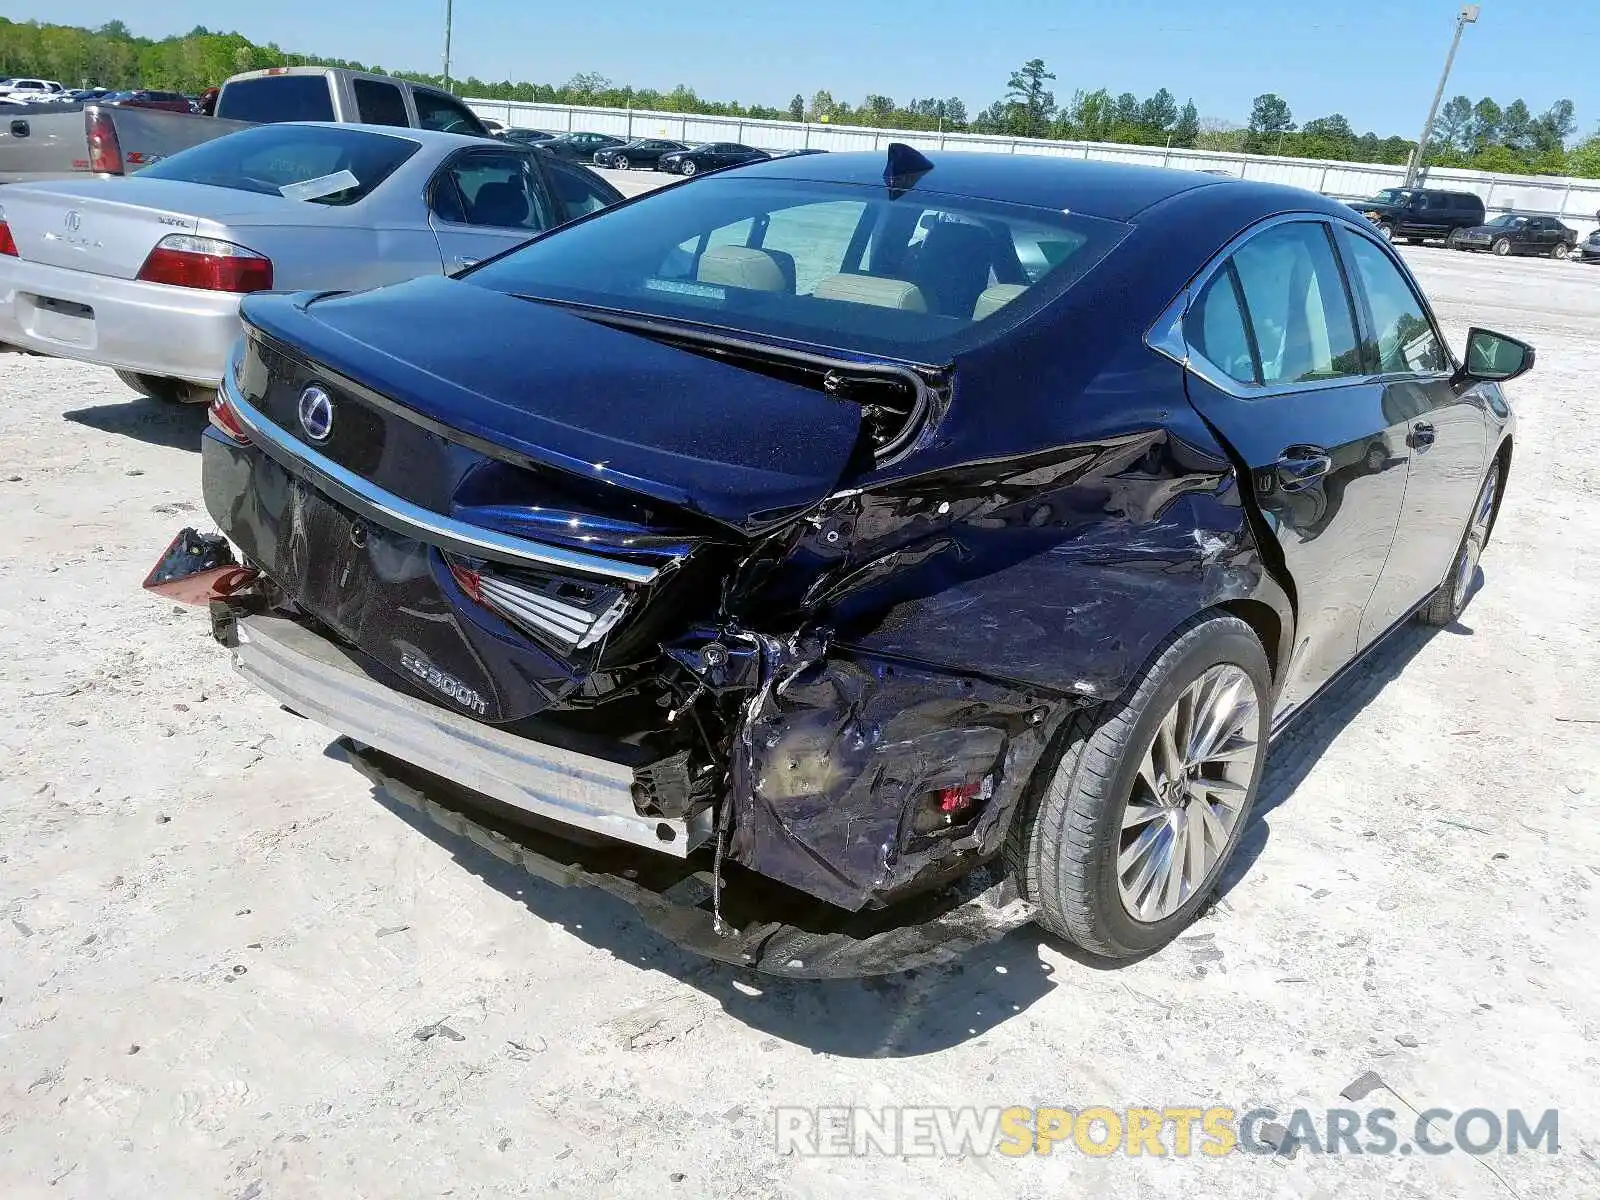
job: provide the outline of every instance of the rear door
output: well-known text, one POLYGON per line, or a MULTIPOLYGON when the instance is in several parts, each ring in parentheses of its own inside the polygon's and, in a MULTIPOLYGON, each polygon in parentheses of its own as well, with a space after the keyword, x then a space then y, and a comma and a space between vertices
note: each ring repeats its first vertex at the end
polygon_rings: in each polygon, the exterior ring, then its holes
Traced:
POLYGON ((1444 577, 1453 558, 1487 466, 1488 431, 1484 413, 1473 387, 1453 384, 1455 365, 1430 311, 1399 260, 1382 244, 1355 228, 1339 226, 1338 239, 1358 301, 1358 310, 1381 390, 1383 409, 1395 429, 1403 430, 1403 444, 1394 449, 1406 462, 1406 485, 1402 510, 1391 554, 1363 618, 1358 641, 1364 648, 1429 595, 1444 577))
POLYGON ((1182 325, 1190 401, 1223 436, 1248 468, 1246 482, 1277 541, 1296 593, 1298 622, 1293 656, 1283 675, 1277 707, 1281 714, 1299 706, 1354 656, 1360 645, 1361 618, 1388 557, 1405 494, 1404 429, 1384 407, 1384 386, 1370 377, 1358 338, 1353 301, 1326 221, 1290 217, 1271 222, 1248 235, 1194 289, 1182 325))
POLYGON ((469 150, 451 157, 436 174, 429 188, 430 224, 435 233, 446 273, 456 272, 507 249, 560 222, 557 209, 529 152, 510 149, 469 150))

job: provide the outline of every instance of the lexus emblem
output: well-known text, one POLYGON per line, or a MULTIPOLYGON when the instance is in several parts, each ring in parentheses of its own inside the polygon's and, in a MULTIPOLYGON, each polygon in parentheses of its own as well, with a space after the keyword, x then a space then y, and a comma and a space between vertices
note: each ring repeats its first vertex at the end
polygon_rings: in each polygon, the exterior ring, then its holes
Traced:
POLYGON ((78 232, 81 227, 82 219, 80 210, 70 210, 65 214, 64 223, 65 228, 70 232, 78 232))
POLYGON ((331 398, 323 388, 313 385, 303 389, 298 402, 298 417, 303 430, 308 438, 315 442, 324 442, 330 435, 334 416, 331 398))

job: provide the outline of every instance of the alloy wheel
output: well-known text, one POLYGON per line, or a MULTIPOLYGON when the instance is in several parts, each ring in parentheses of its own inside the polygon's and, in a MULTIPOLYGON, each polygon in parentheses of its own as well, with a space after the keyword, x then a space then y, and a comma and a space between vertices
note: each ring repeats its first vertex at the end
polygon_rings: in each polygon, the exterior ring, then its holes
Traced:
POLYGON ((693 176, 696 172, 697 168, 695 163, 691 160, 685 160, 682 164, 682 173, 686 176, 693 176))
POLYGON ((1207 670, 1185 689, 1161 719, 1142 760, 1123 813, 1116 866, 1120 897, 1127 912, 1138 921, 1157 922, 1172 914, 1208 884, 1228 846, 1246 802, 1261 748, 1258 738, 1260 698, 1251 677, 1234 664, 1221 663, 1207 670))
POLYGON ((631 164, 627 157, 619 155, 615 160, 614 166, 617 170, 626 171, 630 169, 631 164))
POLYGON ((1498 487, 1499 466, 1498 462, 1490 471, 1476 504, 1458 559, 1452 587, 1452 611, 1458 613, 1464 608, 1467 596, 1490 531, 1498 487))

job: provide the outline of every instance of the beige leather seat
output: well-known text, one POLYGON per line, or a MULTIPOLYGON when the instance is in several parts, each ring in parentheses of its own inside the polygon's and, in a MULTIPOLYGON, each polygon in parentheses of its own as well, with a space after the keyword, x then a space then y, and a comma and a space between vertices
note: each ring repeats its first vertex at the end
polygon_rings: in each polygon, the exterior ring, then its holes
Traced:
POLYGON ((773 256, 758 248, 731 246, 710 247, 701 255, 697 275, 698 282, 764 292, 784 292, 789 290, 782 270, 773 256))
POLYGON ((813 289, 812 295, 818 298, 921 313, 928 311, 924 295, 916 285, 902 280, 851 274, 836 274, 821 278, 813 289))
POLYGON ((974 307, 972 316, 974 321, 979 321, 989 316, 1027 291, 1027 285, 1019 284, 998 284, 989 287, 980 294, 974 307))

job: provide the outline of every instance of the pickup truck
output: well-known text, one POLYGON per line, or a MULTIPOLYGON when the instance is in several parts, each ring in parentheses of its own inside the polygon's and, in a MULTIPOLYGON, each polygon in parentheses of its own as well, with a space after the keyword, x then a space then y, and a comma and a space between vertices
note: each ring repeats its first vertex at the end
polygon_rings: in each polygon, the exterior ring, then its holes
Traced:
POLYGON ((385 76, 324 67, 286 67, 248 72, 230 77, 221 87, 213 116, 102 104, 43 104, 9 108, 0 115, 0 184, 132 173, 181 150, 255 124, 291 121, 361 122, 489 136, 481 120, 459 100, 443 91, 385 76))

